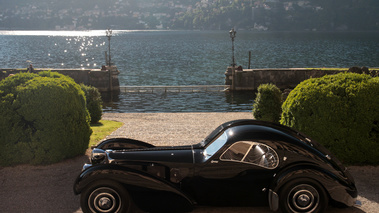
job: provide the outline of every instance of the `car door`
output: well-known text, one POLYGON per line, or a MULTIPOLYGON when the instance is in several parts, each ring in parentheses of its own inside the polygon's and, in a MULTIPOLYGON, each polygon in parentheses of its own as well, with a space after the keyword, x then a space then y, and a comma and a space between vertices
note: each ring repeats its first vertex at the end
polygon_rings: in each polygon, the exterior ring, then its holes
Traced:
POLYGON ((192 184, 196 199, 200 204, 213 205, 263 205, 267 204, 267 192, 263 189, 267 189, 278 164, 278 155, 272 148, 264 144, 252 141, 240 141, 231 145, 225 150, 221 150, 205 162, 198 170, 196 176, 193 180, 192 184))

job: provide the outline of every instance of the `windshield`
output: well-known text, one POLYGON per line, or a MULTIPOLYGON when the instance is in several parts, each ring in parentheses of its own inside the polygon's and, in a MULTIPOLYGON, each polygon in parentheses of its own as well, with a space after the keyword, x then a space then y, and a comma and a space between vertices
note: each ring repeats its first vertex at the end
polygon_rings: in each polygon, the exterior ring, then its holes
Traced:
POLYGON ((202 147, 206 147, 204 146, 208 145, 208 143, 222 131, 223 127, 222 125, 218 127, 209 134, 205 139, 200 142, 200 146, 202 147))
POLYGON ((205 149, 203 153, 204 157, 205 155, 205 160, 207 160, 213 156, 219 149, 223 147, 227 140, 227 135, 225 131, 222 135, 221 135, 215 140, 207 147, 205 149))

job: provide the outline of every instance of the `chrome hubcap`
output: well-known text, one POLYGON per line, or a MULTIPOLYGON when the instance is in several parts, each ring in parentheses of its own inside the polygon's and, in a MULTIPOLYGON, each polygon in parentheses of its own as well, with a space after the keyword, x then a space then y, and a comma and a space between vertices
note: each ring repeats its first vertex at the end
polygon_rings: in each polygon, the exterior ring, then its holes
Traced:
POLYGON ((313 186, 305 184, 304 184, 297 186, 292 189, 289 194, 288 200, 290 209, 294 212, 311 212, 315 210, 318 207, 319 203, 319 196, 318 192, 313 186))
POLYGON ((99 199, 99 203, 98 204, 101 209, 108 209, 112 206, 112 202, 111 199, 110 199, 107 197, 103 197, 99 199))
POLYGON ((297 192, 296 192, 293 197, 293 202, 296 207, 296 208, 301 209, 301 210, 306 209, 314 203, 314 198, 311 192, 306 190, 302 190, 297 192))
POLYGON ((89 197, 88 202, 91 211, 94 212, 108 213, 113 212, 117 212, 120 210, 121 204, 121 199, 118 193, 114 190, 110 188, 104 187, 97 189, 93 191, 89 197))
POLYGON ((298 197, 298 201, 297 201, 301 206, 305 206, 309 204, 310 198, 306 195, 301 195, 298 197))

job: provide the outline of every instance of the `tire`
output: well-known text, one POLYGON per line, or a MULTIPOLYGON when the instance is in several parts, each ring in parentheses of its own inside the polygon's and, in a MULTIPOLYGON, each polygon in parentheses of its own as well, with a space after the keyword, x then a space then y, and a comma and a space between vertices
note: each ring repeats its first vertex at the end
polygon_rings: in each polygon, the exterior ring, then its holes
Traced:
POLYGON ((325 211, 328 204, 328 196, 323 187, 317 182, 310 179, 298 179, 289 182, 283 186, 279 194, 279 205, 281 212, 288 213, 319 213, 325 211))
POLYGON ((104 180, 102 181, 98 181, 91 183, 81 194, 80 199, 80 203, 83 213, 127 213, 131 211, 131 207, 132 203, 129 195, 125 188, 120 184, 113 181, 104 180))

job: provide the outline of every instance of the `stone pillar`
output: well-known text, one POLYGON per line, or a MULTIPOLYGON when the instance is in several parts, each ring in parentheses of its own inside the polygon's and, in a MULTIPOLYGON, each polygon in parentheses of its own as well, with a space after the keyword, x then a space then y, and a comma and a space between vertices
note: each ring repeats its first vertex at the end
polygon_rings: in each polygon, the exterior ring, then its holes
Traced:
POLYGON ((230 67, 227 67, 227 69, 225 73, 225 85, 230 85, 231 87, 232 83, 232 77, 233 79, 232 74, 232 66, 228 66, 230 67))
POLYGON ((118 76, 120 73, 116 66, 106 66, 107 72, 108 70, 109 80, 109 91, 120 91, 120 88, 118 76))

